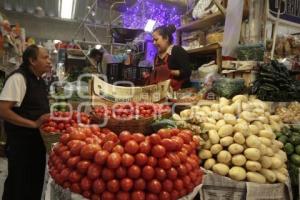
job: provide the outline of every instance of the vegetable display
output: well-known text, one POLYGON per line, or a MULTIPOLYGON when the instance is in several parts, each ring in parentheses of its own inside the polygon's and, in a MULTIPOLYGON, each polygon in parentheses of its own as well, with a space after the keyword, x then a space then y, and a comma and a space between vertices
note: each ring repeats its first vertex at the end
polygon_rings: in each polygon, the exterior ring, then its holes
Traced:
POLYGON ((283 122, 289 124, 295 124, 300 123, 300 103, 298 102, 291 102, 287 107, 283 106, 278 106, 276 109, 276 114, 279 115, 283 122))
POLYGON ((217 94, 222 97, 230 98, 242 92, 245 87, 245 83, 244 79, 237 79, 225 78, 221 78, 219 79, 214 81, 212 90, 217 94))
POLYGON ((142 199, 177 199, 193 191, 193 188, 201 183, 202 179, 202 172, 199 165, 199 159, 196 153, 196 149, 199 143, 199 137, 193 135, 191 131, 175 129, 161 129, 156 133, 149 136, 145 136, 140 133, 131 133, 125 130, 118 135, 105 128, 100 130, 96 125, 89 128, 73 128, 63 133, 58 144, 56 144, 51 153, 49 159, 49 171, 55 182, 65 188, 69 188, 73 192, 80 194, 89 199, 95 200, 100 199, 124 200, 129 199, 135 200, 142 199))
POLYGON ((270 114, 270 106, 262 101, 255 98, 242 95, 237 95, 230 100, 225 98, 220 98, 219 103, 212 104, 211 106, 194 106, 187 110, 182 111, 179 116, 175 114, 173 118, 177 120, 176 122, 179 127, 184 127, 192 125, 200 127, 201 133, 199 133, 203 139, 203 143, 199 155, 203 163, 204 168, 221 175, 226 176, 238 181, 242 181, 246 180, 251 182, 262 183, 286 182, 288 174, 286 164, 287 158, 286 154, 283 150, 283 143, 279 141, 275 140, 276 136, 274 132, 280 131, 283 125, 279 116, 270 114))

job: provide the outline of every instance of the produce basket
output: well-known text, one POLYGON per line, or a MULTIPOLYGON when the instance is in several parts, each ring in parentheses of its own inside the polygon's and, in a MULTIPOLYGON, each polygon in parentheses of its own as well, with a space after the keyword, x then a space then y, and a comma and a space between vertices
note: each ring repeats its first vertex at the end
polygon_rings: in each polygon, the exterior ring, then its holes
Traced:
POLYGON ((52 147, 53 144, 58 142, 60 138, 61 134, 59 133, 48 133, 44 131, 41 129, 40 128, 40 132, 44 143, 46 148, 47 153, 49 153, 51 151, 52 147))

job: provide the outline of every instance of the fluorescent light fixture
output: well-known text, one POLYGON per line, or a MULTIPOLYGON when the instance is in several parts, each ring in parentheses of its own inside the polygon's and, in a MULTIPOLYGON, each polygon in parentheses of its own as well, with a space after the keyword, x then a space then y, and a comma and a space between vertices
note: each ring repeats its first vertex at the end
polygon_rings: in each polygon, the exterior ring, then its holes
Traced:
POLYGON ((53 40, 53 42, 54 44, 61 43, 61 40, 53 40))
POLYGON ((59 0, 59 9, 60 17, 63 19, 72 19, 74 16, 75 10, 76 0, 59 0))
POLYGON ((96 46, 95 44, 95 49, 99 49, 97 50, 101 49, 102 45, 98 44, 96 46))
POLYGON ((156 21, 151 19, 150 18, 147 22, 147 23, 144 29, 145 32, 152 32, 154 28, 156 21))

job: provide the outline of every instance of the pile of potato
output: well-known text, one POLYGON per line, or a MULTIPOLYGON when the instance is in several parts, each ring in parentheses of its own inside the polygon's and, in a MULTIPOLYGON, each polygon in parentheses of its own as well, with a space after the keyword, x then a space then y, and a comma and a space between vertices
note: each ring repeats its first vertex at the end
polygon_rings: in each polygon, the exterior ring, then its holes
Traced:
POLYGON ((201 128, 201 137, 205 140, 199 153, 200 157, 204 163, 204 168, 224 176, 228 176, 233 179, 238 181, 242 181, 246 180, 251 182, 264 183, 286 182, 288 175, 286 163, 287 159, 286 153, 282 150, 283 144, 279 141, 275 140, 276 137, 274 132, 280 131, 283 125, 279 116, 270 114, 270 106, 254 97, 250 97, 243 95, 237 95, 231 100, 224 98, 220 98, 219 102, 210 106, 194 106, 190 109, 182 111, 179 115, 173 116, 179 126, 188 124, 197 125, 201 128))

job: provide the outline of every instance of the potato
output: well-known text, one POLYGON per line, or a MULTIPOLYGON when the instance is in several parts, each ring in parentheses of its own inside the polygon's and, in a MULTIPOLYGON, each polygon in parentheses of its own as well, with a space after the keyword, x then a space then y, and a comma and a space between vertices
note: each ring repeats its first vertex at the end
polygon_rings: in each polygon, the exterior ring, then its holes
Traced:
POLYGON ((222 126, 226 124, 225 120, 222 119, 220 120, 216 123, 217 130, 219 130, 222 126))
POLYGON ((276 174, 271 170, 262 168, 259 172, 260 173, 266 178, 269 183, 274 183, 276 180, 276 174))
POLYGON ((220 144, 224 147, 231 145, 233 142, 233 137, 229 136, 225 137, 224 137, 220 139, 220 144))
POLYGON ((280 122, 281 120, 280 116, 278 115, 270 115, 269 118, 270 120, 276 122, 280 122))
POLYGON ((220 108, 220 112, 224 114, 228 113, 229 114, 234 114, 235 110, 233 106, 232 106, 227 105, 223 106, 220 108))
POLYGON ((248 136, 248 125, 245 123, 237 123, 236 125, 235 123, 234 130, 235 132, 239 132, 243 134, 244 136, 248 136))
POLYGON ((236 155, 235 154, 232 158, 232 164, 236 166, 243 166, 246 162, 246 157, 244 155, 240 154, 236 155))
POLYGON ((254 121, 252 124, 256 126, 259 130, 263 130, 264 128, 263 124, 259 121, 254 121))
POLYGON ((290 175, 289 174, 287 168, 283 167, 279 169, 278 170, 278 171, 286 176, 290 175))
POLYGON ((217 160, 219 163, 223 163, 228 165, 230 162, 232 157, 230 153, 228 151, 224 150, 223 150, 219 152, 217 156, 217 160))
POLYGON ((183 120, 188 119, 192 118, 191 117, 192 111, 189 109, 185 109, 187 110, 184 110, 180 112, 180 116, 183 120))
POLYGON ((257 116, 256 114, 248 111, 243 111, 240 115, 240 117, 248 122, 252 122, 252 121, 256 120, 257 116))
POLYGON ((212 158, 212 154, 209 150, 203 149, 201 149, 199 153, 199 157, 203 160, 207 159, 212 158))
POLYGON ((207 123, 216 124, 216 120, 214 118, 208 117, 207 116, 206 121, 207 123))
MULTIPOLYGON (((252 111, 257 114, 262 115, 264 114, 264 110, 260 108, 256 108, 252 111)), ((260 120, 259 119, 259 121, 260 121, 260 120)))
POLYGON ((229 105, 230 101, 226 98, 225 97, 221 97, 219 100, 219 102, 220 106, 224 106, 229 105))
POLYGON ((260 132, 259 130, 259 135, 260 137, 264 137, 272 140, 274 137, 275 136, 274 133, 268 130, 261 130, 260 132))
POLYGON ((217 111, 212 111, 211 113, 211 117, 216 120, 224 119, 223 118, 223 114, 217 111))
POLYGON ((255 119, 259 121, 260 121, 264 124, 268 124, 269 122, 268 118, 264 116, 260 116, 255 119))
POLYGON ((263 168, 267 169, 271 167, 272 165, 272 161, 271 157, 266 156, 262 156, 260 160, 261 163, 263 168))
POLYGON ((202 111, 204 111, 208 116, 211 112, 211 110, 209 106, 204 106, 199 109, 202 111))
POLYGON ((247 102, 248 100, 248 96, 244 95, 237 95, 233 97, 232 100, 234 102, 238 101, 239 100, 243 102, 247 102))
POLYGON ((249 171, 251 171, 256 172, 254 171, 259 171, 262 167, 260 163, 256 161, 247 161, 246 164, 246 169, 249 171))
POLYGON ((247 180, 251 182, 259 183, 263 184, 266 183, 266 178, 264 176, 257 172, 247 172, 247 180))
POLYGON ((237 116, 238 115, 242 112, 242 103, 239 99, 238 101, 235 101, 231 106, 234 108, 234 112, 237 116))
POLYGON ((232 144, 228 147, 228 151, 233 155, 242 153, 244 151, 244 147, 242 145, 238 144, 234 143, 236 144, 232 144))
POLYGON ((245 157, 249 160, 256 161, 260 159, 261 154, 259 150, 260 149, 254 148, 247 148, 244 152, 245 157))
POLYGON ((216 163, 215 159, 211 158, 210 158, 206 160, 204 164, 204 168, 208 170, 212 169, 212 168, 216 163))
POLYGON ((268 150, 266 146, 267 145, 261 144, 258 149, 260 150, 261 154, 261 156, 267 155, 268 154, 268 150))
POLYGON ((221 144, 216 144, 212 145, 212 146, 210 150, 212 154, 218 154, 219 152, 223 150, 223 148, 221 144))
POLYGON ((233 126, 229 124, 227 124, 222 126, 221 126, 219 130, 218 131, 218 135, 222 138, 227 136, 231 136, 233 133, 233 126))
POLYGON ((225 113, 227 114, 224 114, 224 119, 227 124, 235 125, 237 123, 237 119, 236 119, 235 115, 229 113, 225 113))
POLYGON ((278 146, 273 143, 271 146, 272 151, 275 153, 277 153, 280 149, 278 146))
POLYGON ((259 131, 259 129, 257 128, 258 127, 252 124, 248 126, 249 128, 249 130, 250 134, 257 135, 258 135, 259 131))
POLYGON ((241 118, 238 118, 237 121, 237 123, 241 123, 247 126, 248 124, 249 123, 245 120, 241 118))
POLYGON ((281 141, 275 140, 273 142, 274 146, 275 145, 280 149, 282 149, 284 145, 283 144, 281 141))
POLYGON ((242 111, 251 111, 255 108, 248 103, 248 102, 242 102, 242 111))
POLYGON ((265 155, 270 156, 270 157, 274 156, 274 153, 272 149, 268 147, 267 146, 265 155))
POLYGON ((236 132, 234 135, 233 139, 235 140, 233 141, 239 144, 244 144, 245 142, 245 138, 243 134, 239 132, 236 132))
POLYGON ((283 163, 287 162, 287 157, 286 153, 282 150, 280 150, 276 153, 278 156, 278 158, 282 158, 280 159, 284 162, 283 163))
POLYGON ((286 182, 288 178, 287 176, 283 174, 279 171, 277 170, 273 170, 273 171, 275 174, 278 181, 278 182, 282 183, 286 183, 286 182))
POLYGON ((244 168, 235 166, 233 167, 229 170, 229 177, 233 179, 233 180, 240 181, 245 180, 246 178, 246 172, 244 168))
POLYGON ((217 111, 218 112, 220 108, 220 104, 212 104, 211 107, 212 112, 213 111, 217 111))
POLYGON ((210 130, 208 133, 209 138, 212 144, 219 144, 220 138, 216 130, 210 130))
POLYGON ((204 149, 208 149, 207 150, 211 148, 212 144, 210 140, 206 140, 205 143, 202 148, 204 149))
MULTIPOLYGON (((272 127, 268 124, 263 124, 265 130, 267 130, 273 133, 272 127)), ((274 135, 275 135, 275 134, 274 133, 274 135)), ((274 137, 274 139, 275 139, 275 138, 274 137)))
POLYGON ((227 175, 229 171, 229 167, 227 165, 220 163, 215 164, 212 168, 213 172, 217 173, 218 174, 223 176, 227 175))
POLYGON ((261 143, 257 136, 255 135, 251 135, 247 137, 246 140, 246 144, 248 147, 259 148, 261 144, 261 143))
POLYGON ((202 129, 205 131, 213 130, 217 130, 216 125, 211 123, 202 123, 202 129))
POLYGON ((282 167, 283 165, 283 163, 281 159, 276 157, 273 157, 271 158, 272 162, 271 168, 274 169, 278 169, 282 167))
POLYGON ((272 141, 270 139, 263 137, 258 137, 259 141, 260 139, 261 144, 263 144, 267 146, 271 146, 272 145, 272 141))
POLYGON ((181 121, 182 120, 180 116, 181 115, 179 115, 175 113, 172 115, 172 118, 176 121, 181 121))

